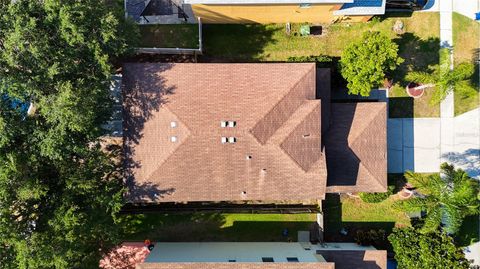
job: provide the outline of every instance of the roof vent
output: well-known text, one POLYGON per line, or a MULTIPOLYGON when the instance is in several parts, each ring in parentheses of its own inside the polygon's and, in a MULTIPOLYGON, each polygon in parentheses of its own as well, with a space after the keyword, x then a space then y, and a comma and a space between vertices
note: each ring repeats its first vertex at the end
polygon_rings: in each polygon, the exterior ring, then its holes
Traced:
POLYGON ((221 143, 224 144, 228 142, 228 138, 226 137, 221 137, 221 143))
POLYGON ((250 155, 246 155, 246 160, 251 160, 252 158, 252 156, 250 155))
POLYGON ((236 125, 236 121, 228 121, 228 127, 235 127, 236 125))
POLYGON ((228 140, 228 142, 233 144, 234 143, 236 142, 236 138, 234 137, 229 137, 228 140))
POLYGON ((243 191, 241 192, 242 196, 246 196, 247 192, 245 191, 243 191))
POLYGON ((170 141, 173 142, 177 142, 177 140, 178 140, 176 136, 172 136, 171 138, 170 136, 170 141))
POLYGON ((267 169, 266 168, 262 168, 261 171, 264 175, 267 171, 267 169))
POLYGON ((227 127, 227 121, 221 121, 221 127, 223 128, 227 127))
POLYGON ((307 138, 310 137, 310 134, 303 134, 303 138, 307 138))
POLYGON ((170 124, 171 128, 176 128, 177 126, 177 122, 175 121, 171 121, 170 124))

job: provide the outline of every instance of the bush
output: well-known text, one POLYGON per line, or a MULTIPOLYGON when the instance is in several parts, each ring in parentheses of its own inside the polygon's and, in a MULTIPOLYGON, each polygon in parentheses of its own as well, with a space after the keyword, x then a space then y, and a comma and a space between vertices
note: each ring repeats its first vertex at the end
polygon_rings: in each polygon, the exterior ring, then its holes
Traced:
POLYGON ((358 230, 355 235, 354 239, 355 239, 356 243, 362 246, 368 246, 372 245, 373 246, 381 244, 382 242, 386 240, 386 234, 385 230, 380 229, 378 230, 371 229, 366 231, 362 230, 358 230))
POLYGON ((308 56, 290 56, 287 60, 287 62, 315 62, 318 68, 319 67, 328 67, 333 68, 334 66, 334 62, 332 57, 325 55, 320 55, 314 56, 316 55, 312 55, 308 56))
POLYGON ((379 203, 387 199, 388 199, 389 196, 393 194, 395 186, 388 186, 387 191, 388 192, 382 193, 359 193, 361 200, 367 203, 379 203))

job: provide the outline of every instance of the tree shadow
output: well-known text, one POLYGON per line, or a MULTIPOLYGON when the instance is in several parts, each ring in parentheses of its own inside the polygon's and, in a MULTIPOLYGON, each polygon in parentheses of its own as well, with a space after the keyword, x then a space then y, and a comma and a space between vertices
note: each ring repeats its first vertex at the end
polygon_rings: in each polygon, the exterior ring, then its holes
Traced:
POLYGON ((268 44, 274 42, 273 33, 277 30, 272 26, 257 24, 204 24, 203 28, 204 46, 204 54, 198 58, 200 62, 254 62, 260 60, 261 55, 264 51, 264 47, 268 44))
POLYGON ((417 71, 428 71, 428 66, 438 64, 440 59, 439 58, 440 42, 439 38, 435 38, 431 37, 427 39, 423 39, 412 33, 407 32, 393 40, 399 45, 399 56, 403 58, 404 62, 393 72, 389 74, 395 82, 399 82, 401 87, 406 87, 409 82, 405 78, 408 72, 417 71))
POLYGON ((471 148, 461 153, 455 152, 451 152, 442 154, 442 158, 446 159, 448 163, 454 164, 463 170, 471 177, 480 178, 480 168, 479 164, 480 158, 480 149, 471 148))
POLYGON ((125 64, 123 68, 123 163, 123 167, 126 186, 128 187, 127 198, 130 201, 136 201, 155 200, 176 191, 172 188, 166 189, 162 189, 156 184, 144 182, 142 183, 136 182, 134 175, 135 170, 141 168, 142 164, 134 160, 135 147, 143 136, 143 130, 146 122, 153 116, 154 112, 159 111, 160 107, 168 102, 168 95, 174 94, 175 88, 171 86, 166 86, 165 81, 160 74, 173 67, 173 64, 125 64))

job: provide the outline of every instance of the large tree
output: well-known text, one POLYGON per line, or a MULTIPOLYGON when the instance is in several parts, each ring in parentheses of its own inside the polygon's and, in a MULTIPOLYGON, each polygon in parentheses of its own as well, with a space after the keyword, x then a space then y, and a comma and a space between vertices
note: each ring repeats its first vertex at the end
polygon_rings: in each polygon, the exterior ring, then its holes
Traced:
POLYGON ((456 233, 461 225, 463 220, 466 216, 478 214, 480 211, 479 188, 479 183, 468 176, 464 170, 456 169, 452 166, 444 162, 441 166, 441 174, 425 175, 408 171, 405 175, 406 179, 414 186, 421 195, 405 200, 399 202, 398 206, 402 209, 408 212, 413 212, 424 211, 426 215, 421 231, 426 232, 431 232, 435 231, 442 225, 446 232, 452 234, 456 233))
POLYGON ((393 247, 395 254, 395 258, 398 263, 398 269, 416 269, 420 268, 427 269, 443 268, 456 269, 469 269, 469 263, 465 258, 462 250, 455 245, 452 238, 445 233, 437 231, 426 234, 418 231, 410 227, 406 228, 394 228, 393 232, 388 238, 393 247))
POLYGON ((341 73, 348 83, 347 87, 350 94, 359 94, 363 96, 369 96, 372 88, 379 86, 384 82, 386 72, 395 70, 398 65, 404 61, 398 55, 398 45, 392 41, 389 37, 382 33, 376 31, 374 32, 365 32, 363 36, 359 41, 351 43, 343 50, 340 61, 341 73))
POLYGON ((114 156, 101 149, 99 138, 105 131, 100 127, 111 115, 112 100, 109 94, 109 86, 113 69, 111 62, 129 51, 131 37, 137 36, 133 26, 123 20, 116 10, 99 0, 24 0, 10 1, 0 1, 0 262, 4 268, 95 268, 102 253, 118 240, 118 230, 116 226, 116 214, 122 205, 123 186, 116 170, 117 166, 113 161, 114 156), (32 103, 37 109, 33 115, 27 115, 22 105, 32 103))

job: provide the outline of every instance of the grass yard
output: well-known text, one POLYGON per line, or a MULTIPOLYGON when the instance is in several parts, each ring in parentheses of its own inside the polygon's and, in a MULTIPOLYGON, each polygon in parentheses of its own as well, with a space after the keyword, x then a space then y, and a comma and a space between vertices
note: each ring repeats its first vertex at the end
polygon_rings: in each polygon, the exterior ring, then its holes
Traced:
MULTIPOLYGON (((474 62, 479 59, 480 45, 480 23, 472 20, 460 14, 453 12, 453 33, 454 55, 454 63, 456 64, 469 61, 474 62)), ((455 93, 455 114, 458 115, 476 108, 480 105, 480 98, 478 90, 480 86, 479 70, 477 61, 475 75, 472 79, 476 87, 477 91, 467 95, 462 95, 458 93, 455 93)))
MULTIPOLYGON (((411 17, 385 17, 365 23, 334 24, 324 28, 324 33, 319 37, 303 37, 299 35, 300 24, 293 24, 290 36, 285 35, 285 24, 277 24, 261 25, 257 24, 247 25, 220 24, 204 25, 203 33, 206 56, 227 61, 285 61, 292 56, 328 55, 339 58, 344 47, 350 43, 361 38, 362 34, 367 31, 382 31, 392 38, 399 38, 391 29, 397 19, 401 19, 405 24, 406 31, 420 40, 439 39, 439 13, 413 13, 411 17)), ((398 40, 401 44, 403 40, 398 40)))
POLYGON ((401 17, 383 17, 366 23, 334 24, 325 28, 322 37, 303 37, 299 35, 300 24, 293 24, 290 36, 285 34, 285 28, 284 24, 256 25, 204 25, 204 40, 205 54, 203 61, 227 62, 287 61, 289 57, 296 56, 325 55, 339 58, 346 45, 361 38, 362 34, 367 31, 381 31, 396 41, 399 45, 399 54, 406 60, 393 74, 396 90, 391 93, 390 106, 394 110, 393 117, 405 117, 409 115, 417 117, 439 117, 439 105, 429 105, 431 95, 427 94, 421 98, 415 100, 407 97, 404 88, 408 83, 404 78, 409 71, 416 70, 424 70, 427 66, 438 63, 439 59, 438 53, 439 47, 439 13, 413 13, 410 17, 400 14, 401 17), (404 22, 406 32, 402 35, 397 35, 391 30, 396 20, 400 20, 404 22), (411 106, 405 106, 405 102, 410 102, 411 106))
POLYGON ((377 248, 382 249, 391 250, 391 246, 386 237, 392 232, 393 227, 401 227, 410 226, 410 218, 404 213, 393 209, 393 205, 398 198, 395 196, 391 196, 385 201, 378 203, 365 203, 359 198, 354 198, 344 195, 327 194, 326 199, 323 204, 324 218, 324 236, 326 241, 337 242, 354 242, 357 231, 382 230, 385 232, 385 237, 374 244, 377 248), (342 228, 347 229, 348 235, 339 234, 342 228))
POLYGON ((198 25, 192 24, 185 24, 169 25, 166 24, 162 25, 139 25, 140 35, 140 41, 139 47, 144 47, 151 48, 149 47, 164 48, 198 48, 199 44, 198 39, 198 25))
POLYGON ((191 214, 168 214, 149 213, 149 214, 129 215, 123 216, 123 224, 126 235, 124 239, 130 241, 142 241, 147 238, 154 241, 177 242, 202 241, 220 241, 249 242, 276 241, 283 242, 291 240, 296 242, 297 238, 297 231, 302 230, 310 230, 316 220, 316 214, 205 214, 201 213, 191 214), (289 236, 283 236, 282 231, 288 228, 289 236))

